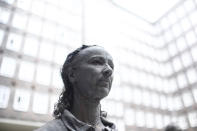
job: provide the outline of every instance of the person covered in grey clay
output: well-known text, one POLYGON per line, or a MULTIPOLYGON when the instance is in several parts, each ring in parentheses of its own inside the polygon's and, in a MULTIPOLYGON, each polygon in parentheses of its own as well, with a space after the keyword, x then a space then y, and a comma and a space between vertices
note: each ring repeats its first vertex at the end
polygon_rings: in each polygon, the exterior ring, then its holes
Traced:
POLYGON ((55 105, 54 114, 55 119, 47 123, 40 128, 35 131, 118 131, 113 123, 106 120, 106 112, 101 111, 100 101, 110 93, 111 87, 113 79, 113 73, 114 67, 113 60, 110 54, 103 49, 105 48, 95 45, 83 45, 68 55, 66 60, 61 70, 61 75, 64 85, 64 87, 57 104, 55 105))

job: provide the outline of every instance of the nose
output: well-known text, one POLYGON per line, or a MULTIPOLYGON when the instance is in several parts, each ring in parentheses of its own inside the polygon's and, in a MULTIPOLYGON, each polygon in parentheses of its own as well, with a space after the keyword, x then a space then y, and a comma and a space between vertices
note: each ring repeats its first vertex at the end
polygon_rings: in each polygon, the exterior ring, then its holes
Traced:
POLYGON ((104 77, 107 78, 111 76, 113 72, 112 68, 108 65, 104 67, 106 68, 103 69, 103 73, 102 71, 104 77))

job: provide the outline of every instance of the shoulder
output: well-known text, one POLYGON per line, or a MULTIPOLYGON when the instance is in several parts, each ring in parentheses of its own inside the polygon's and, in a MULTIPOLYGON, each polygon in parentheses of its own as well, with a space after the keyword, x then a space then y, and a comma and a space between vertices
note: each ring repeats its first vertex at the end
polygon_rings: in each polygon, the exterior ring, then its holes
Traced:
POLYGON ((67 131, 67 129, 65 129, 65 127, 62 121, 60 120, 62 119, 55 119, 53 120, 46 123, 46 124, 39 128, 34 131, 67 131))

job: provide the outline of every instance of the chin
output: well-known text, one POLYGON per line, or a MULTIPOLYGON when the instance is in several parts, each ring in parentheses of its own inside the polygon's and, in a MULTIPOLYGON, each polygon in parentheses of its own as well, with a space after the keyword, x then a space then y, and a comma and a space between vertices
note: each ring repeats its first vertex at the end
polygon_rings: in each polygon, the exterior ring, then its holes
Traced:
POLYGON ((96 96, 96 98, 101 100, 102 99, 106 97, 107 95, 108 97, 109 92, 109 88, 107 88, 104 90, 96 92, 95 98, 96 96))

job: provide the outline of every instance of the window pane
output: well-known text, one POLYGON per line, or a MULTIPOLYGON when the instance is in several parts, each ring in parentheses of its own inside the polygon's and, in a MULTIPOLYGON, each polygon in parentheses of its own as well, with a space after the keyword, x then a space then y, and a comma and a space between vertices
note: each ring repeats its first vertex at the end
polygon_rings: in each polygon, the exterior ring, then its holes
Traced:
POLYGON ((180 60, 181 59, 177 57, 175 58, 174 58, 172 62, 174 69, 176 72, 182 69, 182 65, 180 60))
POLYGON ((181 37, 177 40, 176 44, 177 42, 177 47, 180 52, 186 49, 187 47, 187 45, 185 39, 182 37, 181 37))
POLYGON ((23 29, 24 30, 26 26, 27 20, 27 15, 23 14, 18 12, 17 14, 17 11, 14 15, 13 21, 12 22, 12 26, 17 27, 15 28, 23 29))
POLYGON ((156 114, 155 116, 156 126, 158 129, 162 129, 163 127, 163 119, 161 115, 162 114, 156 114))
POLYGON ((143 91, 143 98, 142 96, 143 100, 144 101, 142 101, 145 106, 150 106, 151 102, 151 98, 149 92, 147 91, 143 91))
POLYGON ((44 22, 40 21, 42 20, 35 17, 31 17, 29 20, 28 27, 27 28, 28 32, 30 32, 37 35, 40 35, 42 27, 42 23, 44 22))
POLYGON ((10 14, 10 11, 7 9, 0 7, 0 23, 6 24, 8 22, 10 14))
POLYGON ((130 82, 134 84, 138 83, 137 82, 137 81, 138 78, 133 76, 136 76, 137 71, 136 70, 132 70, 129 72, 133 72, 129 74, 130 73, 125 73, 129 71, 130 70, 126 67, 125 68, 121 68, 120 71, 120 76, 122 81, 125 82, 129 82, 129 78, 130 78, 130 82))
POLYGON ((181 57, 183 62, 183 65, 186 67, 191 65, 192 63, 191 54, 188 52, 184 52, 186 53, 183 53, 181 57))
POLYGON ((45 22, 43 26, 43 32, 42 33, 44 37, 54 40, 55 38, 56 30, 56 26, 55 25, 51 23, 45 22))
POLYGON ((59 6, 63 8, 63 9, 67 9, 63 11, 69 10, 69 12, 71 12, 75 14, 78 14, 76 13, 80 12, 81 7, 80 9, 81 5, 80 2, 76 1, 70 1, 66 0, 62 1, 62 2, 59 6))
POLYGON ((5 31, 0 29, 0 47, 2 43, 3 42, 4 34, 5 31))
POLYGON ((124 109, 122 108, 124 108, 123 103, 119 102, 116 102, 115 108, 116 110, 116 115, 114 116, 121 117, 122 117, 124 113, 124 109))
POLYGON ((170 56, 173 56, 177 54, 178 52, 178 51, 175 44, 174 43, 170 43, 172 44, 168 45, 168 49, 170 56))
POLYGON ((162 73, 164 76, 168 75, 168 76, 172 74, 173 72, 173 71, 172 67, 170 63, 164 63, 166 64, 161 64, 163 65, 163 69, 161 70, 160 68, 160 71, 162 71, 162 73))
POLYGON ((43 42, 43 44, 42 42, 40 46, 39 57, 46 60, 51 61, 53 56, 54 45, 51 43, 43 42))
POLYGON ((186 129, 188 128, 188 126, 185 116, 180 116, 178 119, 178 125, 181 127, 179 128, 186 129))
POLYGON ((193 91, 192 89, 193 95, 195 99, 195 100, 197 104, 197 89, 193 89, 193 91))
POLYGON ((125 131, 125 124, 122 120, 118 120, 117 123, 117 128, 121 131, 125 131))
POLYGON ((33 0, 17 0, 17 7, 18 7, 25 10, 29 10, 30 9, 31 1, 33 0))
POLYGON ((195 47, 191 49, 192 56, 195 62, 196 61, 197 63, 197 46, 195 46, 195 47))
POLYGON ((36 93, 34 94, 33 105, 33 112, 36 113, 43 114, 47 114, 48 110, 48 95, 43 93, 36 93))
POLYGON ((34 14, 41 16, 45 15, 44 14, 45 8, 45 3, 43 1, 37 0, 33 0, 32 4, 30 5, 32 5, 31 10, 34 14))
POLYGON ((65 47, 59 46, 57 46, 55 50, 55 57, 54 58, 55 62, 61 65, 63 64, 65 60, 67 55, 68 55, 68 51, 65 47))
POLYGON ((1 0, 9 4, 14 4, 12 3, 16 0, 1 0))
POLYGON ((181 6, 180 6, 176 8, 176 13, 179 18, 183 18, 181 17, 185 16, 186 13, 185 12, 184 8, 181 6))
POLYGON ((63 11, 58 12, 58 17, 55 17, 51 16, 55 13, 51 14, 52 15, 47 17, 51 17, 56 18, 58 19, 58 23, 59 23, 63 25, 71 28, 77 31, 79 31, 80 27, 80 20, 81 22, 79 15, 75 15, 71 13, 66 10, 61 10, 63 11))
POLYGON ((35 65, 33 63, 24 61, 22 62, 21 62, 19 70, 19 77, 18 75, 19 79, 31 82, 33 79, 35 69, 35 65))
POLYGON ((168 19, 166 18, 162 18, 161 23, 162 28, 164 29, 168 28, 170 24, 168 19))
POLYGON ((62 3, 62 2, 51 0, 45 0, 45 1, 54 5, 60 5, 63 6, 61 5, 62 3))
POLYGON ((22 36, 14 33, 10 33, 8 39, 7 43, 6 48, 14 51, 19 51, 21 46, 22 40, 22 36))
POLYGON ((178 24, 175 24, 172 28, 173 33, 175 36, 176 37, 177 37, 182 33, 181 28, 178 24))
POLYGON ((135 114, 134 110, 130 109, 126 109, 124 115, 125 124, 130 126, 135 124, 135 114))
POLYGON ((191 29, 191 25, 188 19, 189 18, 185 18, 180 21, 182 22, 180 22, 183 29, 183 31, 187 31, 190 27, 191 29))
POLYGON ((123 93, 122 89, 119 87, 115 87, 117 88, 113 88, 112 91, 114 91, 115 96, 114 94, 115 98, 113 99, 118 100, 122 100, 120 99, 124 100, 123 97, 122 93, 123 93))
POLYGON ((31 37, 27 37, 25 41, 24 48, 24 54, 31 55, 29 56, 34 56, 34 58, 37 54, 38 48, 39 43, 38 40, 35 39, 31 37))
POLYGON ((147 114, 146 112, 146 127, 151 128, 153 128, 155 126, 154 119, 154 115, 152 113, 148 112, 147 114))
POLYGON ((164 90, 161 88, 163 83, 162 84, 162 79, 158 77, 156 77, 155 86, 156 86, 156 90, 160 91, 164 90))
POLYGON ((69 33, 67 28, 60 26, 58 27, 57 28, 56 35, 55 36, 55 40, 61 43, 66 43, 64 44, 69 43, 67 41, 68 33, 69 33))
POLYGON ((161 104, 160 105, 161 109, 165 109, 163 110, 167 109, 167 101, 166 96, 162 95, 160 97, 160 102, 161 104))
POLYGON ((116 115, 115 102, 107 100, 103 100, 105 101, 102 101, 102 110, 109 112, 111 113, 109 114, 113 115, 111 116, 116 115))
POLYGON ((184 3, 184 7, 186 8, 187 12, 189 12, 195 8, 195 2, 192 0, 186 0, 184 3))
POLYGON ((116 106, 114 105, 116 105, 114 101, 108 101, 107 106, 108 106, 107 110, 108 108, 107 112, 111 112, 111 115, 114 115, 115 117, 116 113, 116 106))
POLYGON ((173 24, 177 21, 177 17, 175 13, 175 11, 174 13, 173 11, 169 13, 168 17, 169 19, 167 20, 171 21, 171 24, 173 24))
POLYGON ((140 72, 139 73, 139 79, 144 82, 139 82, 139 85, 143 87, 146 87, 148 84, 147 77, 146 73, 140 72))
MULTIPOLYGON (((148 84, 149 88, 153 89, 155 80, 155 77, 153 75, 149 75, 148 78, 149 83, 148 84)), ((136 77, 135 79, 137 79, 136 77)), ((137 75, 137 72, 136 73, 137 75)))
POLYGON ((29 107, 30 97, 30 91, 22 89, 16 89, 14 100, 14 104, 13 107, 15 110, 22 111, 27 111, 29 107))
POLYGON ((74 49, 80 46, 81 44, 81 35, 79 33, 71 31, 67 29, 66 30, 65 28, 64 33, 65 31, 63 41, 57 40, 60 42, 66 45, 68 44, 71 48, 72 46, 72 49, 74 49), (76 44, 71 44, 71 43, 75 43, 76 44))
POLYGON ((126 86, 122 88, 123 93, 122 97, 124 101, 129 103, 130 102, 132 101, 132 91, 130 87, 129 87, 126 86))
POLYGON ((141 90, 140 90, 136 88, 133 90, 134 94, 133 92, 134 98, 134 103, 138 105, 140 105, 142 100, 142 97, 141 90))
POLYGON ((52 85, 56 88, 63 88, 63 82, 61 76, 59 67, 58 69, 56 69, 58 68, 54 69, 53 74, 53 80, 52 85))
POLYGON ((154 93, 151 93, 152 102, 152 106, 155 108, 158 108, 159 106, 159 98, 158 94, 154 93))
POLYGON ((140 127, 146 126, 145 125, 145 119, 144 112, 140 111, 136 111, 136 125, 140 127))
POLYGON ((179 88, 183 88, 187 86, 188 85, 187 80, 185 74, 181 73, 180 75, 179 73, 177 77, 179 88))
POLYGON ((193 103, 192 94, 189 92, 184 92, 182 96, 183 98, 183 100, 185 107, 191 106, 193 103))
POLYGON ((1 65, 0 74, 8 77, 13 77, 13 76, 15 72, 16 64, 16 60, 12 58, 7 57, 3 57, 2 64, 1 65))
POLYGON ((48 85, 50 84, 51 74, 51 67, 47 65, 43 65, 39 64, 37 67, 36 80, 37 82, 41 84, 48 85))
POLYGON ((177 90, 178 89, 177 85, 175 81, 175 79, 171 78, 172 79, 168 80, 168 85, 167 86, 169 87, 168 91, 172 92, 177 90))
POLYGON ((170 96, 167 97, 168 106, 168 110, 173 111, 174 109, 174 105, 173 98, 170 96))
POLYGON ((191 127, 197 127, 197 113, 195 112, 190 112, 188 115, 189 120, 191 127))
MULTIPOLYGON (((164 61, 168 60, 169 56, 168 51, 166 49, 165 47, 165 49, 161 49, 157 51, 157 54, 160 54, 156 56, 159 57, 156 59, 163 61, 164 61)), ((144 61, 144 60, 143 59, 143 61, 144 61)))
POLYGON ((196 40, 196 36, 193 31, 190 31, 190 32, 186 34, 186 38, 187 42, 190 46, 196 43, 197 39, 196 40))
POLYGON ((178 122, 178 120, 177 116, 173 115, 171 115, 171 122, 176 123, 178 122))
MULTIPOLYGON (((59 10, 56 8, 57 7, 51 4, 46 4, 46 6, 45 17, 51 20, 54 20, 58 22, 62 22, 60 21, 58 21, 58 17, 61 13, 61 10, 59 10)), ((66 14, 66 12, 63 13, 66 14)), ((69 20, 67 17, 68 21, 69 21, 69 20)), ((64 17, 63 15, 62 17, 64 17)))
POLYGON ((174 101, 175 105, 174 103, 175 110, 179 110, 183 108, 183 107, 180 96, 176 96, 174 97, 174 101))
POLYGON ((10 88, 6 86, 2 85, 0 85, 0 108, 7 108, 10 94, 10 88))
POLYGON ((164 119, 163 117, 164 121, 164 126, 166 126, 170 124, 171 123, 170 116, 168 115, 164 115, 164 119))
POLYGON ((197 10, 194 11, 189 14, 189 17, 193 25, 195 25, 197 22, 197 10))
POLYGON ((193 84, 195 82, 197 82, 197 74, 195 69, 194 68, 190 68, 192 69, 187 70, 187 76, 190 83, 193 84))
POLYGON ((165 41, 167 42, 167 43, 173 39, 173 36, 171 31, 169 30, 167 30, 164 34, 165 41))

